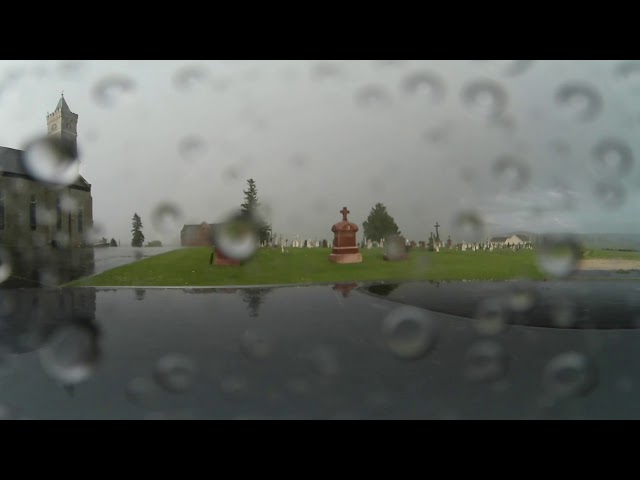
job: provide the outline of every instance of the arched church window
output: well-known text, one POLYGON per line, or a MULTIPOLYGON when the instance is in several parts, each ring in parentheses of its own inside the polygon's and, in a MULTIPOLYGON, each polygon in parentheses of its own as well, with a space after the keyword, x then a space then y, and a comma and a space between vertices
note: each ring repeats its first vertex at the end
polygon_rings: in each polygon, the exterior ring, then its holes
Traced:
POLYGON ((32 230, 35 230, 37 225, 36 218, 36 210, 37 204, 35 195, 31 195, 29 214, 30 212, 30 226, 32 230))
POLYGON ((62 216, 61 201, 59 195, 56 199, 56 229, 61 232, 62 226, 62 216))
POLYGON ((4 230, 5 226, 5 193, 2 191, 0 191, 0 230, 4 230))
POLYGON ((81 233, 83 232, 83 212, 81 208, 78 213, 78 232, 81 233))

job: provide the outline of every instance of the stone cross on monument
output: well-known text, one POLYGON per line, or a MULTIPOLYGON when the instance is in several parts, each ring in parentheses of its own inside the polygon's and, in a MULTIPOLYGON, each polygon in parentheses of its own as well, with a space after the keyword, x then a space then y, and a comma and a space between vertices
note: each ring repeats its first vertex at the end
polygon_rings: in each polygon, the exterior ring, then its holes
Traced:
POLYGON ((346 222, 348 221, 347 216, 350 212, 347 208, 348 207, 343 207, 343 208, 340 212, 343 216, 343 221, 346 222))
POLYGON ((435 226, 434 226, 436 230, 436 240, 439 240, 439 232, 438 230, 440 226, 438 222, 437 222, 435 226))

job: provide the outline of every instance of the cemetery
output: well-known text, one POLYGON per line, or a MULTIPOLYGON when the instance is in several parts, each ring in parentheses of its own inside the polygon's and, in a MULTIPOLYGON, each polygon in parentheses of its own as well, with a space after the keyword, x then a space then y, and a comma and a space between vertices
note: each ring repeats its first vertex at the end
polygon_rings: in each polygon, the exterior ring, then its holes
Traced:
POLYGON ((435 232, 426 240, 410 240, 400 235, 393 235, 386 238, 357 240, 358 226, 348 220, 349 210, 344 206, 341 211, 342 220, 327 229, 332 235, 332 240, 304 238, 300 235, 290 238, 277 237, 259 245, 250 257, 242 260, 231 258, 215 248, 200 246, 184 248, 149 258, 105 272, 99 275, 75 281, 65 286, 214 286, 269 285, 334 283, 339 284, 358 282, 432 280, 436 281, 483 280, 506 280, 516 278, 544 279, 544 275, 537 268, 533 248, 528 239, 516 236, 491 238, 484 242, 457 242, 448 235, 446 242, 441 240, 439 223, 435 223, 435 232))

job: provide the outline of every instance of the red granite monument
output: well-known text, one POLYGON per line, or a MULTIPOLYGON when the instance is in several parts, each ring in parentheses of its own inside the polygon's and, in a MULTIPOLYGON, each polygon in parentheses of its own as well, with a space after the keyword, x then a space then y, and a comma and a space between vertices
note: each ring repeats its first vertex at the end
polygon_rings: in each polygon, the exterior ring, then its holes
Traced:
POLYGON ((329 260, 335 263, 341 264, 358 263, 362 263, 362 256, 356 244, 356 234, 358 230, 358 226, 348 221, 347 216, 350 212, 345 206, 340 212, 343 216, 343 220, 333 225, 331 230, 334 234, 333 247, 329 260))

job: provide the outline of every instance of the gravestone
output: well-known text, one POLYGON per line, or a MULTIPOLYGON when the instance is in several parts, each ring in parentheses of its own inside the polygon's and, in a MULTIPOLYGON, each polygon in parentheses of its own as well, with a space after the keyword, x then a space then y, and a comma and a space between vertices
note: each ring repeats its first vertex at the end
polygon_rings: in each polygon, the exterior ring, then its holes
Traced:
POLYGON ((385 247, 385 252, 383 258, 387 261, 400 261, 404 260, 408 257, 407 250, 406 241, 404 237, 397 235, 395 235, 388 238, 385 247))
POLYGON ((334 234, 334 239, 332 252, 328 259, 332 262, 341 264, 362 263, 362 256, 356 244, 356 234, 358 230, 358 226, 348 221, 347 215, 350 213, 345 206, 340 212, 343 216, 342 221, 334 224, 331 230, 334 234))
POLYGON ((446 245, 448 249, 451 249, 453 245, 452 241, 450 236, 449 235, 447 241, 446 245))
POLYGON ((373 243, 369 238, 366 245, 367 249, 371 249, 373 245, 373 243))

